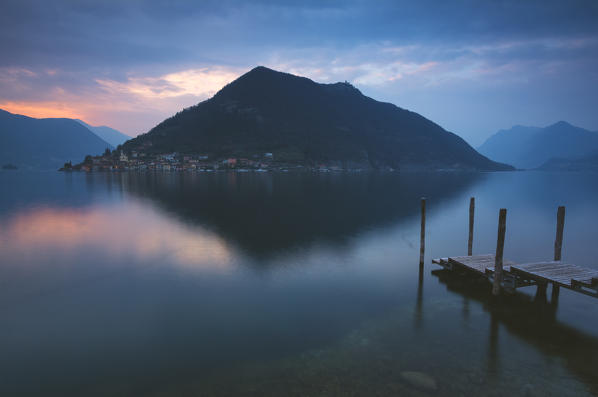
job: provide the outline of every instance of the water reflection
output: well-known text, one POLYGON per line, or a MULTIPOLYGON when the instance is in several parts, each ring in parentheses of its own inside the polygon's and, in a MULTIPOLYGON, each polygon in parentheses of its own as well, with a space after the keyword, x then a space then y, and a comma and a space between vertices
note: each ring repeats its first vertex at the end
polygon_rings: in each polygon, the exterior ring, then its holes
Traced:
POLYGON ((153 260, 159 257, 166 262, 185 266, 205 269, 224 270, 230 265, 230 253, 225 241, 215 235, 204 230, 173 222, 156 213, 150 213, 140 205, 130 205, 126 207, 93 207, 75 209, 45 208, 35 208, 25 211, 5 220, 0 226, 0 249, 6 262, 22 261, 23 253, 47 252, 48 250, 68 252, 87 249, 104 249, 102 254, 110 258, 121 258, 125 255, 132 255, 139 261, 153 260))
POLYGON ((473 184, 484 179, 487 175, 475 173, 382 174, 378 173, 317 175, 307 174, 240 174, 232 173, 211 175, 167 174, 149 174, 139 177, 118 179, 126 191, 150 200, 185 222, 202 225, 218 233, 225 239, 234 243, 253 256, 263 257, 301 246, 308 246, 314 242, 338 245, 345 245, 348 239, 366 230, 379 229, 418 216, 418 200, 422 195, 432 199, 436 205, 461 193, 473 184))
POLYGON ((418 273, 417 290, 417 295, 415 309, 415 328, 419 330, 422 326, 423 316, 423 297, 424 275, 424 266, 420 265, 418 273))
POLYGON ((107 280, 120 277, 127 273, 155 267, 168 268, 190 274, 200 272, 204 274, 226 274, 234 270, 233 256, 227 243, 218 236, 197 226, 172 221, 159 212, 148 210, 147 205, 130 201, 127 206, 117 205, 90 206, 58 208, 54 207, 31 207, 4 218, 0 224, 0 309, 41 299, 49 294, 88 287, 107 280))
POLYGON ((428 196, 428 258, 462 253, 466 250, 468 197, 477 196, 475 253, 490 252, 495 248, 497 207, 513 208, 509 220, 508 258, 527 259, 553 252, 555 204, 569 204, 564 253, 583 264, 595 256, 590 245, 577 243, 589 239, 596 216, 595 187, 584 178, 566 177, 555 199, 552 179, 530 174, 422 174, 296 175, 148 173, 142 174, 25 175, 23 181, 0 179, 5 195, 0 198, 0 395, 64 396, 157 395, 415 395, 422 391, 400 378, 403 371, 422 371, 438 380, 437 395, 490 395, 499 387, 507 394, 520 395, 527 382, 542 386, 537 395, 588 395, 587 386, 596 393, 596 303, 564 290, 558 307, 530 290, 498 305, 492 303, 486 282, 480 285, 418 267, 419 197, 428 196))

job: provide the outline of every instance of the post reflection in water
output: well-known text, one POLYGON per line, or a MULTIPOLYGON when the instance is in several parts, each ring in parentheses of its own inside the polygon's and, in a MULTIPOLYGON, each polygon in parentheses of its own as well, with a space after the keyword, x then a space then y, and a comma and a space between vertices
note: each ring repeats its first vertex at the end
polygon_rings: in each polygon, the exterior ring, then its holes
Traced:
POLYGON ((491 379, 496 379, 499 369, 498 345, 499 333, 499 322, 496 314, 491 310, 490 317, 490 328, 488 346, 488 374, 491 379))
POLYGON ((492 297, 484 279, 474 280, 468 280, 459 275, 446 270, 434 270, 433 275, 450 290, 482 304, 483 310, 489 313, 490 319, 488 342, 488 374, 493 377, 497 377, 501 370, 501 356, 505 360, 512 359, 517 356, 516 352, 512 352, 509 346, 499 346, 501 328, 532 345, 549 356, 562 358, 567 368, 580 378, 584 380, 593 393, 598 393, 598 377, 595 372, 598 367, 598 337, 584 333, 566 324, 559 322, 556 317, 557 307, 557 302, 547 302, 542 288, 533 296, 519 292, 512 295, 503 296, 498 300, 492 297))
POLYGON ((417 296, 415 308, 415 329, 417 330, 422 327, 423 317, 423 297, 424 291, 423 293, 424 275, 424 266, 420 264, 418 274, 417 292, 417 296))
POLYGON ((463 297, 462 310, 462 315, 465 323, 466 322, 467 322, 469 318, 470 312, 470 303, 468 298, 467 297, 463 297))

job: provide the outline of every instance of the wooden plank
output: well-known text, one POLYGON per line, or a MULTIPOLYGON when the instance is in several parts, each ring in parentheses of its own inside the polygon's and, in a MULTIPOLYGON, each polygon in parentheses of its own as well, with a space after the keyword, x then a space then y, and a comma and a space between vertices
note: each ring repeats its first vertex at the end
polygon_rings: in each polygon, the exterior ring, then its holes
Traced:
POLYGON ((494 255, 492 254, 487 254, 483 255, 469 256, 464 256, 448 257, 456 261, 458 261, 462 263, 475 262, 490 261, 494 261, 494 255))
POLYGON ((474 269, 484 269, 491 266, 494 266, 494 263, 492 262, 465 263, 465 264, 460 262, 451 260, 449 258, 449 263, 453 264, 454 265, 466 267, 474 269))
POLYGON ((534 273, 542 274, 548 277, 561 278, 572 278, 576 276, 591 276, 592 274, 582 270, 572 269, 568 269, 559 271, 558 268, 550 271, 538 271, 534 273))
POLYGON ((562 276, 568 276, 583 275, 592 276, 595 272, 588 269, 572 266, 560 268, 542 269, 536 270, 535 272, 557 277, 562 276))
POLYGON ((449 257, 449 260, 457 261, 457 262, 465 264, 470 263, 478 263, 489 262, 494 261, 494 255, 481 255, 479 256, 469 256, 453 257, 449 257))
MULTIPOLYGON (((503 273, 510 273, 511 265, 504 262, 503 263, 503 273)), ((494 265, 489 267, 488 268, 487 266, 486 271, 490 273, 494 273, 494 265)), ((514 264, 513 262, 512 264, 514 264)))
POLYGON ((556 270, 554 270, 547 272, 542 272, 545 274, 550 275, 556 277, 567 277, 571 278, 576 277, 591 277, 595 273, 591 272, 586 271, 588 270, 578 269, 568 269, 560 272, 556 270))
POLYGON ((492 256, 484 255, 479 256, 465 257, 449 257, 448 260, 453 265, 466 268, 480 273, 484 273, 485 268, 493 264, 494 262, 492 256))
MULTIPOLYGON (((511 272, 519 275, 526 278, 545 281, 552 281, 548 279, 547 279, 540 274, 538 274, 533 271, 528 271, 524 269, 521 268, 521 264, 517 266, 512 266, 511 268, 511 272)), ((555 282, 558 284, 563 284, 560 282, 555 282)), ((562 285, 566 286, 568 285, 564 284, 562 285)))
MULTIPOLYGON (((494 255, 490 254, 485 255, 458 257, 449 257, 448 260, 451 263, 458 266, 464 267, 481 272, 485 272, 486 269, 491 268, 493 269, 495 265, 495 260, 494 255)), ((505 271, 507 267, 510 268, 510 266, 515 264, 514 262, 507 260, 503 260, 505 271)))
POLYGON ((545 262, 541 262, 527 263, 518 265, 519 268, 527 270, 531 270, 537 268, 547 268, 551 266, 552 265, 558 265, 558 266, 562 265, 562 262, 554 261, 549 261, 545 262))
POLYGON ((580 285, 582 286, 591 288, 598 287, 598 279, 594 278, 595 279, 589 278, 582 278, 574 277, 571 281, 571 285, 580 285))

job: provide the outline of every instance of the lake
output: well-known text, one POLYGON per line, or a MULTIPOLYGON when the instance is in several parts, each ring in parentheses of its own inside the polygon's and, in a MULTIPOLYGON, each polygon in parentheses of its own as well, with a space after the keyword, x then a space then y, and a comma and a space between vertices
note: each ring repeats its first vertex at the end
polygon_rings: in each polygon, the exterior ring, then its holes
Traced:
POLYGON ((469 197, 476 196, 474 254, 495 252, 499 208, 508 208, 505 257, 519 263, 552 259, 558 205, 567 206, 562 259, 598 269, 598 180, 595 174, 520 172, 496 173, 196 173, 75 173, 2 171, 0 181, 0 396, 428 396, 581 396, 598 395, 598 299, 561 289, 558 307, 535 296, 535 287, 521 288, 515 295, 493 300, 488 282, 457 277, 437 269, 430 259, 467 253, 469 197), (419 270, 420 197, 427 197, 426 264, 419 270))

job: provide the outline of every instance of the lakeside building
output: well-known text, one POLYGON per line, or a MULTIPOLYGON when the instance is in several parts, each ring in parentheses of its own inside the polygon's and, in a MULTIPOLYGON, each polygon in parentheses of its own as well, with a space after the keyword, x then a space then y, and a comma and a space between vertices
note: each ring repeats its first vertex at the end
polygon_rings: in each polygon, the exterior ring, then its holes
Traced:
POLYGON ((185 171, 208 172, 220 170, 233 170, 241 172, 248 171, 257 171, 261 172, 297 170, 323 172, 336 171, 360 171, 369 168, 366 164, 358 167, 353 164, 346 164, 340 161, 334 161, 313 163, 309 161, 301 162, 294 162, 275 160, 273 153, 253 154, 236 157, 217 158, 207 154, 187 153, 183 154, 175 153, 161 153, 157 154, 138 152, 132 152, 128 153, 121 150, 107 151, 102 155, 96 156, 87 156, 81 164, 64 166, 63 170, 92 172, 107 171, 150 171, 154 170, 161 171, 185 171))

